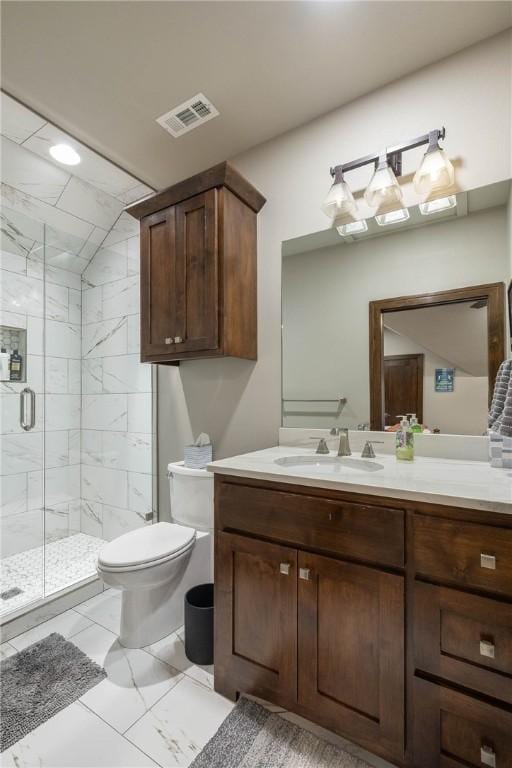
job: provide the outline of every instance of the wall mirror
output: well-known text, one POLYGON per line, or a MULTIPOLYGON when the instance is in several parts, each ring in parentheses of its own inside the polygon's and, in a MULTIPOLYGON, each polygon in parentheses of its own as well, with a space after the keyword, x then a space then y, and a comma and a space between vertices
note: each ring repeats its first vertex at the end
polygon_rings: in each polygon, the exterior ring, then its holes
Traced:
POLYGON ((368 220, 368 232, 343 239, 334 228, 284 242, 282 246, 282 425, 288 427, 329 428, 333 426, 394 430, 400 413, 415 413, 425 430, 447 434, 483 435, 486 431, 488 406, 498 366, 507 355, 506 294, 512 271, 512 220, 511 181, 507 181, 457 194, 457 207, 429 216, 422 216, 417 206, 409 209, 409 222, 383 227, 368 220))

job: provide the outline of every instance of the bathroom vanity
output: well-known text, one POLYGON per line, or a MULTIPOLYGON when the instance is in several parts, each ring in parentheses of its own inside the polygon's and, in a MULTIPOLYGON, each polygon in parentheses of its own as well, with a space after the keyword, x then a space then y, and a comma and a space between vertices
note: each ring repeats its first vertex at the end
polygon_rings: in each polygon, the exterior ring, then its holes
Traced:
POLYGON ((307 464, 304 449, 281 447, 216 462, 209 467, 215 472, 215 690, 234 700, 239 693, 251 693, 295 712, 342 735, 399 766, 419 768, 471 768, 484 765, 505 768, 512 766, 512 477, 481 462, 419 458, 404 468, 391 455, 375 459, 380 471, 366 471, 349 464, 307 464))

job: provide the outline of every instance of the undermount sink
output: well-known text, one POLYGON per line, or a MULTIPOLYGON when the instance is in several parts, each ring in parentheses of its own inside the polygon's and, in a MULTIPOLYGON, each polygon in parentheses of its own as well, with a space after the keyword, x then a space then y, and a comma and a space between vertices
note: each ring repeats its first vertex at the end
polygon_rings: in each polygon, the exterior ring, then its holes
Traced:
POLYGON ((274 463, 280 466, 296 470, 303 468, 309 472, 330 473, 328 474, 341 473, 346 471, 365 472, 373 472, 383 469, 383 465, 375 461, 357 458, 320 455, 288 456, 274 459, 274 463))

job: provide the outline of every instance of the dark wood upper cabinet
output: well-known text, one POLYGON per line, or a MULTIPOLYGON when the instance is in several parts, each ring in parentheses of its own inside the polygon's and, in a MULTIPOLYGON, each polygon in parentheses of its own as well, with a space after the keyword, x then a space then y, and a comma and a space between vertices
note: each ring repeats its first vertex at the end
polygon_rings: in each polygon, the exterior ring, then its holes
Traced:
POLYGON ((128 207, 126 211, 140 220, 141 293, 141 361, 167 364, 189 359, 228 356, 257 359, 257 259, 256 216, 266 199, 226 162, 208 170, 128 207))

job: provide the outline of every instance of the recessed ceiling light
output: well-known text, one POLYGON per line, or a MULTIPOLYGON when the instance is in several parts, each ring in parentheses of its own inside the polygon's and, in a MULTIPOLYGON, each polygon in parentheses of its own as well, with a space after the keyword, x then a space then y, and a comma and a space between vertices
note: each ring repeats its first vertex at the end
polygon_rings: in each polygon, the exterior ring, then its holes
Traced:
POLYGON ((68 165, 78 165, 81 161, 80 155, 70 146, 66 144, 58 144, 51 147, 49 151, 52 157, 59 162, 68 165))

